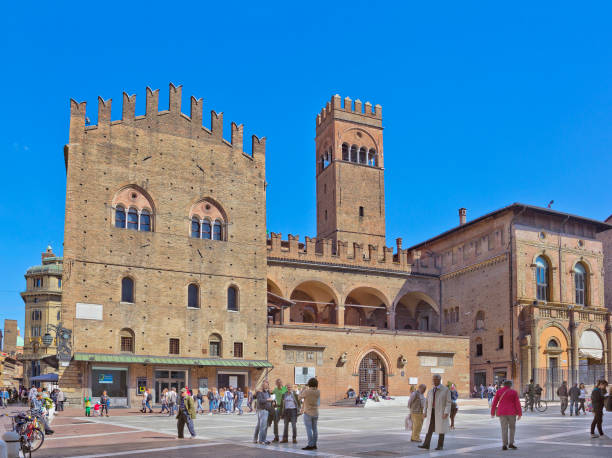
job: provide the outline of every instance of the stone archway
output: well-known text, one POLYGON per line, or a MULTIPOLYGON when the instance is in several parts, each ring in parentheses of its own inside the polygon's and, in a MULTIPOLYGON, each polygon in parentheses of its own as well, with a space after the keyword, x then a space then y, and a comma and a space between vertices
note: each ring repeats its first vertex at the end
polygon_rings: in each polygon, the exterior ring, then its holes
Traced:
POLYGON ((379 390, 381 386, 387 386, 387 369, 383 358, 376 351, 370 351, 362 358, 359 364, 359 394, 373 390, 379 390))

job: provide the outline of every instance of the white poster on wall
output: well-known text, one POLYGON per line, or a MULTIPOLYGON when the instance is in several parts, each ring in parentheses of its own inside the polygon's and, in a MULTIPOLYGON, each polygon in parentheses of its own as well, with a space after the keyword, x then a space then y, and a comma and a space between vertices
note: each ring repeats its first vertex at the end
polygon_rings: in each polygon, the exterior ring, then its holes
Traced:
POLYGON ((237 387, 238 385, 238 377, 234 375, 230 375, 229 378, 229 385, 232 387, 237 387))
POLYGON ((300 385, 306 385, 309 379, 315 377, 315 367, 301 367, 295 366, 295 384, 300 385))

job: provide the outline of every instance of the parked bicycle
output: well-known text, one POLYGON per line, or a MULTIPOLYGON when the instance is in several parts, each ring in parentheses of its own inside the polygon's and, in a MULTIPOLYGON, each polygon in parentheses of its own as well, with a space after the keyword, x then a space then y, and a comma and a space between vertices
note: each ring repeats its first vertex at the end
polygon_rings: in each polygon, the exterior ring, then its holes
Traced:
POLYGON ((540 399, 542 398, 531 399, 527 396, 526 395, 523 409, 526 411, 530 408, 531 408, 530 404, 533 403, 533 409, 541 413, 545 411, 546 411, 548 406, 547 401, 540 399))
POLYGON ((42 446, 45 437, 44 428, 44 424, 37 413, 29 411, 21 411, 17 412, 13 412, 15 415, 2 414, 12 419, 11 430, 17 433, 20 438, 20 448, 24 458, 27 456, 31 457, 32 452, 36 451, 42 446))

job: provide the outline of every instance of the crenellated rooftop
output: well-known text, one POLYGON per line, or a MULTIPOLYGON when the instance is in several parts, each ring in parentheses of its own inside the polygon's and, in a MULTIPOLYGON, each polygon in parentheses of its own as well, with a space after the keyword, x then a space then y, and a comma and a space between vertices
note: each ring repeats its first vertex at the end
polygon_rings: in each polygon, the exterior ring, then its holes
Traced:
POLYGON ((345 97, 343 102, 341 96, 336 93, 317 116, 316 121, 317 128, 329 117, 342 118, 347 114, 354 116, 359 116, 370 119, 367 120, 377 125, 381 124, 382 120, 382 106, 377 104, 373 107, 371 103, 367 100, 364 105, 361 100, 357 99, 353 102, 350 97, 345 97))
POLYGON ((272 232, 267 242, 268 258, 292 261, 321 263, 355 267, 391 270, 410 274, 411 273, 430 274, 436 275, 440 273, 436 267, 433 258, 427 255, 423 257, 421 251, 401 249, 401 239, 398 239, 397 252, 392 247, 369 245, 366 250, 361 243, 352 243, 350 247, 346 241, 337 241, 335 250, 331 239, 318 240, 307 236, 304 243, 299 242, 299 235, 289 234, 287 240, 282 240, 281 234, 272 232))
MULTIPOLYGON (((243 152, 243 140, 244 128, 242 124, 231 123, 231 137, 229 142, 223 138, 223 113, 211 110, 211 117, 210 130, 203 125, 203 99, 192 97, 189 117, 181 111, 182 85, 176 86, 170 82, 169 89, 169 109, 159 111, 159 89, 146 88, 146 104, 145 115, 135 116, 136 95, 123 94, 122 116, 121 120, 111 120, 111 111, 112 99, 105 100, 98 96, 98 125, 89 125, 86 113, 86 102, 78 102, 71 98, 70 102, 71 120, 71 138, 83 131, 100 130, 105 131, 112 125, 123 124, 162 130, 162 123, 171 126, 168 130, 173 133, 199 139, 201 134, 207 136, 212 140, 217 140, 243 152)), ((257 155, 265 156, 265 137, 260 138, 252 135, 252 146, 253 158, 257 155)))

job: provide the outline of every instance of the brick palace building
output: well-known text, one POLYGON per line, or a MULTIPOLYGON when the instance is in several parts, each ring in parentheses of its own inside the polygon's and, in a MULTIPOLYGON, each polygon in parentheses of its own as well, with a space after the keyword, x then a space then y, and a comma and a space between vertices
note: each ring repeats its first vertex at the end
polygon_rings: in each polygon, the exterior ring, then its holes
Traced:
POLYGON ((111 120, 111 100, 98 99, 98 125, 86 125, 86 104, 71 101, 69 144, 64 149, 67 177, 62 306, 63 325, 72 330, 72 360, 59 366, 60 385, 74 401, 108 390, 116 404, 137 405, 142 388, 150 386, 156 398, 164 387, 257 386, 264 377, 303 384, 313 374, 319 379, 326 403, 343 398, 347 389, 365 390, 385 385, 395 395, 408 395, 411 383, 430 383, 431 373, 439 373, 466 395, 473 384, 511 377, 522 383, 542 369, 541 383, 553 383, 549 369, 576 377, 580 369, 586 376, 610 366, 610 318, 604 303, 602 242, 596 236, 612 227, 606 223, 516 203, 466 223, 463 208, 459 227, 405 250, 398 238, 395 249, 386 247, 382 107, 334 96, 317 117, 315 147, 317 207, 317 234, 316 238, 266 233, 265 138, 252 137, 252 155, 243 152, 243 126, 232 123, 230 141, 223 139, 223 113, 211 112, 210 130, 202 125, 203 100, 192 97, 190 117, 181 112, 181 86, 170 85, 169 110, 158 111, 159 92, 147 88, 145 115, 135 116, 135 97, 124 94, 121 120, 111 120))

